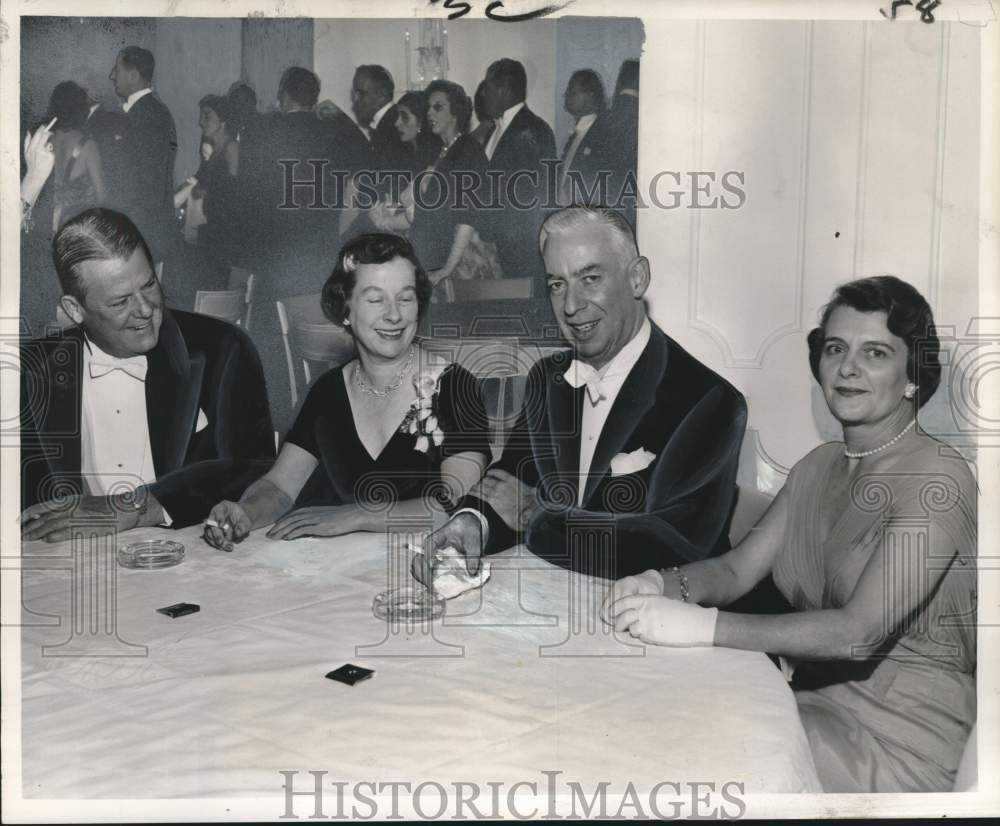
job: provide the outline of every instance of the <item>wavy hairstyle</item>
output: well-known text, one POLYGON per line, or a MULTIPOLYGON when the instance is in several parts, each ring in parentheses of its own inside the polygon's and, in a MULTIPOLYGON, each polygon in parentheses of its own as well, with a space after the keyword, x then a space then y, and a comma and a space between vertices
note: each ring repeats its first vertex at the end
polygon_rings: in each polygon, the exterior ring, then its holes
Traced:
POLYGON ((356 271, 358 266, 364 264, 384 264, 396 258, 402 258, 414 265, 418 310, 418 319, 422 318, 429 304, 433 287, 408 240, 400 236, 386 233, 370 233, 356 237, 343 246, 338 255, 334 270, 324 285, 321 295, 321 306, 326 317, 335 324, 342 325, 348 315, 348 304, 356 284, 356 271))
POLYGON ((915 403, 918 410, 931 398, 939 386, 941 374, 940 346, 931 309, 924 297, 910 284, 892 275, 880 275, 855 280, 842 285, 836 289, 830 301, 823 309, 819 325, 808 334, 809 362, 814 377, 819 381, 819 366, 826 334, 826 327, 833 310, 845 305, 863 313, 886 312, 888 331, 904 341, 907 347, 907 379, 917 385, 915 403))

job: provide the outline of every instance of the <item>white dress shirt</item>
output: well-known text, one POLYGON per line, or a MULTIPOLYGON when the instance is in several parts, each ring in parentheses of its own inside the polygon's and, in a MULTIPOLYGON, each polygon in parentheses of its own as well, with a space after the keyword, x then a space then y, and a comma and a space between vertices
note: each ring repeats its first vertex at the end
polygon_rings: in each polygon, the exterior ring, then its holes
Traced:
POLYGON ((103 496, 113 492, 120 493, 156 479, 151 447, 146 406, 145 381, 126 372, 126 368, 145 373, 146 357, 140 356, 129 359, 118 359, 105 353, 87 338, 84 349, 81 378, 81 472, 91 494, 103 496))
POLYGON ((381 120, 389 109, 393 106, 393 102, 390 100, 375 113, 368 127, 369 129, 369 137, 374 134, 381 120))
POLYGON ((589 393, 584 393, 583 410, 581 427, 578 504, 582 507, 586 483, 596 447, 610 411, 626 379, 648 343, 651 333, 651 326, 647 317, 636 334, 611 361, 600 370, 602 397, 594 402, 589 393))
POLYGON ((123 104, 123 110, 127 113, 134 106, 137 101, 146 95, 152 93, 152 88, 147 87, 130 94, 123 104))
POLYGON ((525 106, 525 102, 522 101, 505 110, 500 118, 496 120, 496 126, 488 141, 484 151, 488 159, 492 159, 493 155, 502 136, 518 112, 525 106))

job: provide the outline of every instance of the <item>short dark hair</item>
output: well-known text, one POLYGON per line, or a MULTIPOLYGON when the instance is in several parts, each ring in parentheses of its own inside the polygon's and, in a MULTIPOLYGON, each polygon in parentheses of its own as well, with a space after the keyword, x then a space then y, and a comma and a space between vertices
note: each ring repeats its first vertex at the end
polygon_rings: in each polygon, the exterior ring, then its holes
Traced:
POLYGON ((154 74, 155 66, 155 61, 152 53, 148 50, 138 46, 127 46, 118 53, 122 60, 127 67, 138 71, 143 80, 151 82, 154 74))
POLYGON ((65 130, 82 127, 86 123, 91 102, 88 94, 81 86, 72 81, 65 81, 56 85, 50 97, 48 113, 45 120, 50 122, 53 117, 58 117, 58 121, 54 127, 55 130, 65 130))
POLYGON ((624 89, 630 89, 639 90, 639 61, 636 59, 627 59, 621 64, 617 79, 615 93, 618 94, 624 89))
POLYGON ((487 71, 487 77, 493 79, 496 84, 503 88, 509 89, 518 103, 526 100, 527 86, 527 78, 523 64, 516 60, 508 58, 503 58, 491 64, 487 71))
POLYGON ((91 260, 116 260, 127 261, 134 253, 137 248, 141 248, 152 268, 153 260, 147 244, 134 223, 123 213, 103 208, 91 208, 80 213, 66 222, 53 239, 53 260, 63 294, 70 295, 82 303, 86 295, 80 283, 79 266, 91 260))
POLYGON ((427 116, 427 112, 428 106, 426 93, 418 90, 405 92, 396 103, 397 108, 404 108, 411 112, 419 121, 421 131, 427 131, 428 127, 427 116))
POLYGON ((415 282, 418 305, 418 317, 422 318, 429 304, 433 287, 410 242, 401 236, 385 233, 368 233, 356 237, 343 246, 338 255, 334 270, 324 285, 321 294, 321 306, 326 317, 335 324, 342 325, 347 317, 347 306, 356 283, 356 267, 362 264, 384 264, 396 258, 402 258, 413 264, 415 271, 415 282))
POLYGON ((241 81, 236 81, 228 90, 227 95, 230 111, 230 116, 233 120, 232 126, 234 131, 239 131, 249 123, 257 111, 257 95, 252 87, 241 81))
POLYGON ((592 69, 581 69, 574 72, 571 76, 568 85, 577 84, 593 99, 596 113, 602 113, 607 109, 605 90, 600 76, 592 69))
POLYGON ((391 100, 394 95, 395 90, 393 77, 390 72, 381 65, 373 64, 366 64, 357 66, 355 73, 367 76, 374 84, 377 90, 386 98, 391 100))
POLYGON ((199 110, 207 108, 215 112, 219 119, 226 124, 228 128, 232 129, 231 116, 232 118, 232 111, 230 101, 225 97, 213 94, 210 94, 203 97, 199 102, 199 110))
POLYGON ((461 134, 467 131, 471 119, 472 109, 472 103, 462 86, 457 83, 447 80, 439 79, 433 81, 427 86, 426 93, 429 102, 431 95, 435 92, 443 93, 448 100, 451 113, 456 117, 458 130, 461 134))
POLYGON ((489 116, 485 109, 485 105, 486 84, 484 79, 477 86, 473 99, 473 106, 476 117, 481 122, 488 118, 489 116))
POLYGON ((304 107, 311 108, 315 106, 318 100, 320 89, 320 81, 315 73, 305 68, 294 66, 285 70, 280 80, 278 90, 279 98, 282 93, 286 94, 297 104, 304 107))
POLYGON ((941 376, 940 345, 929 304, 912 285, 894 276, 883 275, 858 279, 842 285, 836 289, 830 301, 823 309, 819 325, 808 334, 809 362, 814 377, 819 381, 819 366, 826 334, 826 327, 833 310, 845 305, 863 313, 886 312, 889 332, 905 341, 907 348, 907 378, 917 385, 915 399, 918 410, 932 397, 939 385, 941 376))

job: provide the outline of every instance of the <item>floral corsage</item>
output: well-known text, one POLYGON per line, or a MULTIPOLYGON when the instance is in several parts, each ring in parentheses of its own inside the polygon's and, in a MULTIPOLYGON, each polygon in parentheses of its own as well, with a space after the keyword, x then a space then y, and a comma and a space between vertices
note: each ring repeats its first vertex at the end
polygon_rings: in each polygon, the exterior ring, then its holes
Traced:
POLYGON ((440 447, 444 440, 444 432, 441 427, 439 407, 440 376, 449 365, 445 363, 431 365, 415 373, 412 380, 417 395, 399 429, 416 437, 414 449, 427 454, 432 448, 440 447))

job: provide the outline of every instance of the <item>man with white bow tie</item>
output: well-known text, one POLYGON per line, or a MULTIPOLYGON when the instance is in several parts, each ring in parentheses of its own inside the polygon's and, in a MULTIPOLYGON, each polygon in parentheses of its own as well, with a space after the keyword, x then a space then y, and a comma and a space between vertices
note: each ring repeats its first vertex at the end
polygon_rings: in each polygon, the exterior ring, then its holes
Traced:
POLYGON ((145 240, 127 216, 109 209, 89 209, 67 222, 53 240, 53 259, 63 293, 60 305, 76 326, 63 334, 25 342, 21 347, 22 539, 65 540, 74 521, 112 521, 119 531, 141 526, 193 524, 205 516, 223 488, 236 489, 260 474, 260 463, 273 460, 274 448, 268 404, 259 359, 248 337, 238 328, 213 318, 166 309, 145 240))
MULTIPOLYGON (((574 351, 555 354, 537 362, 528 375, 524 405, 502 455, 446 525, 429 538, 433 550, 451 545, 464 552, 470 573, 478 572, 480 556, 524 541, 533 552, 559 565, 605 577, 619 577, 716 555, 729 548, 726 528, 735 500, 737 462, 746 422, 746 404, 738 391, 669 338, 647 317, 643 298, 650 281, 649 262, 639 254, 631 226, 614 210, 573 206, 550 215, 541 228, 540 244, 553 312, 574 351)), ((430 573, 425 562, 417 561, 413 573, 425 582, 430 573)))

